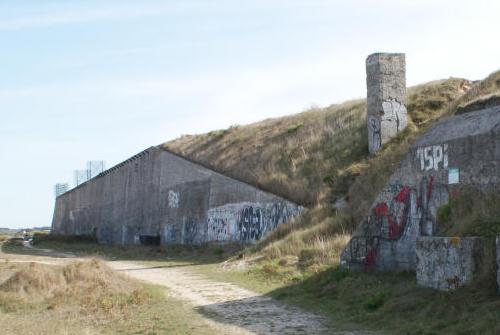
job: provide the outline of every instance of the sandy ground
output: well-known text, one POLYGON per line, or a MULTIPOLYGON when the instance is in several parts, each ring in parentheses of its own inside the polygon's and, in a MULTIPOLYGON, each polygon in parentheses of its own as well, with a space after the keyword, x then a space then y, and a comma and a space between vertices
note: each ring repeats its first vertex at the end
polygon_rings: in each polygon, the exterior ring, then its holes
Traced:
MULTIPOLYGON (((255 292, 250 291, 233 284, 211 280, 187 267, 150 267, 127 261, 108 261, 108 265, 115 270, 136 279, 167 287, 170 295, 176 298, 187 302, 201 314, 207 322, 207 326, 215 329, 222 334, 332 334, 353 335, 362 333, 338 332, 326 326, 326 320, 319 316, 304 311, 296 307, 284 304, 255 292)), ((67 254, 54 253, 50 250, 44 250, 36 249, 37 255, 21 255, 0 253, 0 259, 8 259, 12 262, 37 262, 47 264, 61 264, 80 259, 73 255, 67 254)))

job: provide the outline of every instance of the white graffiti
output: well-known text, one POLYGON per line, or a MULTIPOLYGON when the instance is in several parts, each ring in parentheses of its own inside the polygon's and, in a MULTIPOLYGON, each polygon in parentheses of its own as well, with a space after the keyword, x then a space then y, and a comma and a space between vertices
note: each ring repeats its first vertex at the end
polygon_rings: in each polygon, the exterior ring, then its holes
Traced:
POLYGON ((367 119, 369 138, 369 149, 371 153, 378 151, 379 149, 399 132, 403 130, 407 127, 408 120, 407 119, 407 110, 404 104, 394 99, 390 99, 382 102, 382 109, 375 115, 369 115, 367 119))
POLYGON ((303 208, 290 203, 283 202, 271 203, 257 203, 243 202, 239 203, 227 204, 219 207, 213 208, 208 211, 208 226, 207 241, 255 241, 260 239, 267 233, 275 229, 278 225, 286 222, 302 212, 303 208))
POLYGON ((423 147, 417 149, 417 159, 420 159, 420 166, 422 171, 428 171, 433 169, 438 172, 440 163, 441 163, 443 169, 448 168, 448 144, 444 144, 442 145, 438 145, 423 147))
POLYGON ((171 208, 178 208, 179 206, 179 193, 176 192, 172 190, 169 190, 168 195, 168 206, 171 208))
POLYGON ((407 110, 404 104, 394 99, 390 99, 382 102, 382 108, 384 113, 382 117, 382 122, 387 121, 391 122, 395 122, 396 132, 402 131, 406 128, 407 124, 407 110))

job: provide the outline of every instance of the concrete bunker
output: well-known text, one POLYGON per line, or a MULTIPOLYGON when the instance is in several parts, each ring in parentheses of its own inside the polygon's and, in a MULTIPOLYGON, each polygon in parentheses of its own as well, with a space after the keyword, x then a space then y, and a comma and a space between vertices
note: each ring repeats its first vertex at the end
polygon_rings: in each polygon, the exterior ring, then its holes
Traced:
POLYGON ((151 147, 58 197, 56 203, 52 226, 53 233, 65 235, 95 235, 99 243, 124 245, 141 244, 145 245, 198 244, 209 242, 234 242, 251 243, 260 239, 279 225, 298 215, 304 208, 285 199, 223 175, 188 160, 159 147, 151 147))
POLYGON ((437 209, 452 198, 460 194, 461 187, 465 186, 474 188, 480 191, 494 190, 500 183, 500 106, 491 108, 466 114, 452 116, 435 124, 426 134, 422 135, 410 149, 407 155, 376 198, 366 218, 361 222, 341 256, 341 263, 351 268, 386 270, 416 270, 417 264, 416 249, 417 239, 421 236, 435 236, 437 209))

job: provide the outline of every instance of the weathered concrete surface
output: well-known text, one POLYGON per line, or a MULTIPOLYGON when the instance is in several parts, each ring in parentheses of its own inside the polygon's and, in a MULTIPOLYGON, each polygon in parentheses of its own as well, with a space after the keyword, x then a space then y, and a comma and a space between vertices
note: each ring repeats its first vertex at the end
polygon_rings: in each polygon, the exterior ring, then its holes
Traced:
POLYGON ((366 61, 367 83, 367 123, 369 139, 369 149, 370 153, 375 153, 386 143, 398 133, 406 128, 407 124, 405 60, 405 54, 399 53, 376 53, 367 57, 366 61))
POLYGON ((499 294, 500 294, 500 236, 497 236, 496 241, 496 254, 497 272, 497 286, 499 294))
POLYGON ((492 189, 500 185, 500 106, 484 110, 450 117, 438 123, 416 141, 405 158, 375 200, 368 215, 360 224, 341 256, 342 264, 352 268, 387 270, 416 270, 416 241, 419 236, 432 236, 435 232, 437 209, 451 198, 458 195, 462 186, 466 185, 481 189, 492 189))
POLYGON ((259 239, 282 223, 299 214, 302 208, 293 203, 239 181, 224 176, 160 148, 152 147, 137 155, 57 198, 52 227, 54 233, 69 235, 89 235, 96 234, 100 243, 119 244, 197 244, 213 241, 230 241, 251 242, 259 239))
POLYGON ((474 237, 419 237, 416 246, 417 264, 416 275, 418 284, 424 286, 446 291, 455 289, 464 285, 470 281, 481 266, 481 262, 484 254, 482 238, 474 237))

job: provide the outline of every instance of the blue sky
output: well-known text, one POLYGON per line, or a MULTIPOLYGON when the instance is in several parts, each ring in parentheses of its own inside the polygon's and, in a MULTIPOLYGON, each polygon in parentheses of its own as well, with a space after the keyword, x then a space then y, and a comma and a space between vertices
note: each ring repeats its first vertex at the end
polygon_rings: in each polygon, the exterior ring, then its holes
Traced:
POLYGON ((409 85, 452 76, 479 79, 500 68, 500 48, 498 44, 500 1, 405 1, 385 0, 377 1, 263 0, 241 1, 232 0, 108 1, 37 1, 1 0, 0 5, 0 169, 0 227, 24 227, 50 225, 54 203, 53 186, 56 182, 73 182, 73 170, 84 168, 86 160, 103 159, 109 167, 148 147, 185 134, 198 133, 301 111, 313 105, 323 106, 366 95, 364 60, 368 54, 378 51, 407 52, 407 79, 409 85))

